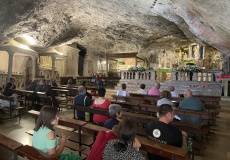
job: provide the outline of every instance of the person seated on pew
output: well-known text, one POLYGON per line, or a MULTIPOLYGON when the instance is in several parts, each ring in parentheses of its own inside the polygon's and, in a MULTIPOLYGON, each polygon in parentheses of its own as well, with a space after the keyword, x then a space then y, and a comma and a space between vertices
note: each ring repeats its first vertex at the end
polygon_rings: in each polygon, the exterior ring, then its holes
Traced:
POLYGON ((62 155, 61 155, 63 151, 67 141, 69 137, 68 137, 64 134, 63 133, 61 137, 57 138, 53 128, 56 125, 58 125, 59 116, 58 115, 58 109, 55 107, 48 106, 44 106, 41 110, 37 120, 36 125, 34 129, 35 133, 34 131, 32 142, 32 146, 42 152, 42 153, 50 155, 52 157, 60 158, 61 159, 62 155), (59 143, 59 147, 58 145, 59 143))
POLYGON ((51 86, 53 87, 57 87, 59 85, 56 83, 56 79, 54 78, 52 78, 51 81, 51 86))
MULTIPOLYGON (((79 93, 74 99, 74 105, 76 105, 88 107, 92 105, 92 101, 91 100, 86 94, 86 90, 84 86, 79 86, 78 89, 78 93, 79 93)), ((77 111, 77 114, 78 119, 85 120, 85 112, 81 111, 77 111)), ((92 121, 92 115, 90 116, 91 118, 92 121)), ((75 114, 76 116, 76 113, 74 113, 75 114)))
MULTIPOLYGON (((174 112, 172 106, 168 104, 162 104, 159 109, 159 121, 157 121, 151 120, 147 125, 146 133, 148 138, 157 142, 174 146, 178 147, 182 147, 183 143, 183 138, 185 143, 186 136, 186 133, 178 128, 174 126, 173 126, 169 123, 172 122, 174 117, 174 112)), ((150 153, 147 153, 148 157, 149 160, 168 160, 166 159, 150 153)))
MULTIPOLYGON (((73 81, 72 79, 69 79, 67 82, 66 88, 70 88, 68 89, 74 88, 73 81)), ((76 92, 72 90, 70 90, 69 93, 66 94, 69 96, 76 96, 76 92)))
MULTIPOLYGON (((185 89, 184 96, 184 100, 181 101, 178 108, 184 110, 189 110, 200 111, 204 111, 205 109, 204 105, 199 99, 192 96, 192 91, 188 89, 186 91, 185 89)), ((184 116, 180 116, 181 120, 181 121, 191 123, 197 124, 201 124, 202 122, 203 121, 199 118, 196 118, 184 116)))
MULTIPOLYGON (((110 140, 118 139, 118 134, 117 136, 118 129, 118 125, 116 125, 111 129, 113 130, 105 131, 101 131, 99 132, 90 152, 86 160, 103 160, 102 155, 102 154, 107 143, 110 140)), ((134 148, 139 149, 141 146, 141 144, 137 138, 135 138, 133 145, 134 148)))
POLYGON ((157 102, 157 105, 158 107, 162 105, 163 104, 168 104, 174 106, 174 103, 171 102, 171 93, 169 91, 165 90, 164 89, 161 93, 160 97, 163 99, 159 99, 157 102))
POLYGON ((111 129, 116 125, 118 125, 121 120, 122 114, 122 107, 118 104, 111 104, 109 107, 109 113, 111 117, 111 119, 106 120, 104 124, 104 127, 110 129, 111 129))
MULTIPOLYGON (((7 83, 5 89, 4 87, 3 95, 9 97, 13 97, 13 100, 15 101, 11 102, 12 108, 15 108, 20 106, 20 104, 17 97, 17 94, 15 93, 14 92, 11 88, 12 88, 12 83, 7 83)), ((7 100, 0 99, 0 101, 1 107, 5 107, 9 108, 10 106, 10 102, 7 100)), ((18 114, 18 110, 14 110, 12 114, 12 115, 16 115, 18 114)), ((7 110, 2 110, 6 113, 7 113, 10 111, 6 109, 7 110)))
POLYGON ((45 102, 48 102, 52 105, 56 107, 59 107, 59 103, 57 101, 53 92, 52 87, 51 85, 52 81, 48 80, 46 81, 46 85, 44 85, 44 86, 41 91, 41 92, 45 92, 47 97, 45 98, 45 102))
POLYGON ((46 80, 45 79, 41 79, 37 85, 35 89, 35 92, 42 92, 44 85, 45 87, 46 80))
POLYGON ((155 87, 153 87, 148 91, 148 95, 160 96, 160 91, 159 90, 161 85, 159 84, 161 83, 157 83, 156 82, 155 87))
MULTIPOLYGON (((102 109, 108 111, 109 109, 109 107, 111 103, 108 99, 105 99, 105 95, 106 91, 105 88, 99 88, 98 91, 98 98, 95 99, 92 105, 92 107, 102 109)), ((96 114, 94 114, 93 117, 93 122, 102 126, 104 125, 105 121, 109 119, 110 117, 102 115, 96 114)))
POLYGON ((122 90, 118 90, 116 94, 117 96, 130 97, 130 95, 126 90, 126 84, 123 83, 121 86, 122 88, 122 90))
POLYGON ((66 88, 74 88, 73 81, 72 79, 69 79, 67 82, 66 88))
POLYGON ((140 87, 140 88, 137 93, 147 95, 148 93, 145 89, 146 85, 145 87, 145 84, 141 84, 140 87))
POLYGON ((86 81, 83 81, 81 85, 85 87, 86 91, 86 95, 92 100, 92 96, 87 90, 86 85, 86 81))
POLYGON ((26 90, 31 91, 35 91, 36 86, 37 88, 38 80, 36 78, 34 81, 29 84, 26 88, 26 90))
POLYGON ((112 140, 108 141, 107 145, 106 145, 102 155, 103 159, 104 160, 118 160, 122 159, 129 160, 137 160, 135 159, 141 160, 145 160, 144 156, 143 156, 139 150, 139 149, 141 146, 140 142, 139 141, 136 137, 137 131, 137 127, 135 121, 132 119, 127 118, 125 119, 119 123, 118 128, 117 134, 118 138, 117 140, 112 140), (137 145, 138 147, 134 146, 137 145))
POLYGON ((177 92, 175 90, 174 86, 168 86, 168 88, 171 93, 171 97, 174 98, 179 98, 179 96, 177 92))
POLYGON ((9 80, 10 82, 8 83, 11 83, 10 89, 15 90, 16 89, 15 80, 14 78, 10 78, 9 80))

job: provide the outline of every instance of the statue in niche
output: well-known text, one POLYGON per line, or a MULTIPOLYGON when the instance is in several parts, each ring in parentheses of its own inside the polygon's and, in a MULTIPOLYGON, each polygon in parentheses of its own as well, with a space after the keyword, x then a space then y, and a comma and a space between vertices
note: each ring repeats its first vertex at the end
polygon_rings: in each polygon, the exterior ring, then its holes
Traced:
POLYGON ((192 58, 197 59, 195 60, 202 59, 203 59, 203 46, 198 47, 198 45, 192 45, 192 58))
POLYGON ((188 57, 185 51, 184 53, 184 59, 187 59, 188 57))

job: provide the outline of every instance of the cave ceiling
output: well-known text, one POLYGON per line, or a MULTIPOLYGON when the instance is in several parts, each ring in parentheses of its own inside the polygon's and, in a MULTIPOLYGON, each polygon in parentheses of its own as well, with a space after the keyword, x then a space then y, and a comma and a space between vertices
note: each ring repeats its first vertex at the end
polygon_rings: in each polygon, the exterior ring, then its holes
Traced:
POLYGON ((135 52, 146 53, 157 48, 160 49, 175 49, 184 45, 195 42, 201 44, 214 47, 223 54, 230 54, 230 18, 230 1, 224 0, 130 0, 32 0, 0 0, 0 44, 5 45, 12 39, 21 43, 29 46, 38 53, 42 52, 48 48, 57 47, 68 45, 76 46, 79 44, 95 55, 103 55, 107 53, 135 52), (26 34, 33 38, 37 42, 34 44, 27 44, 21 36, 26 34))

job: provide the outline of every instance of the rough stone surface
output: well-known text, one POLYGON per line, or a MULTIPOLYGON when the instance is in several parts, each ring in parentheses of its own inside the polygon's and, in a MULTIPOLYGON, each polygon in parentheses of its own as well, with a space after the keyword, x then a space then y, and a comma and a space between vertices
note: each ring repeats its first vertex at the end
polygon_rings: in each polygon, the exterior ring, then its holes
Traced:
POLYGON ((126 52, 137 51, 143 55, 156 48, 175 48, 190 42, 195 42, 212 46, 224 54, 230 53, 230 19, 228 18, 230 14, 230 1, 226 0, 169 0, 157 0, 153 1, 141 0, 125 0, 121 1, 117 0, 22 0, 0 0, 0 44, 5 44, 10 39, 15 39, 20 41, 20 36, 26 33, 35 39, 37 43, 33 46, 36 51, 41 52, 44 48, 66 44, 79 44, 87 48, 87 50, 96 55, 103 55, 106 53, 126 52))

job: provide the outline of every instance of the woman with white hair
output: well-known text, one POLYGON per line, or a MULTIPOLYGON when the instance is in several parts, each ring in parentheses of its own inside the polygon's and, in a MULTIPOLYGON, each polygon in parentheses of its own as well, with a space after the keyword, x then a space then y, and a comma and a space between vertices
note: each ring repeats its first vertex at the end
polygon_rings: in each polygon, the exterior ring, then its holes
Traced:
POLYGON ((111 129, 116 125, 118 125, 122 116, 122 107, 120 105, 116 104, 111 104, 109 107, 109 113, 111 117, 111 119, 106 120, 104 124, 104 127, 110 129, 111 129))

